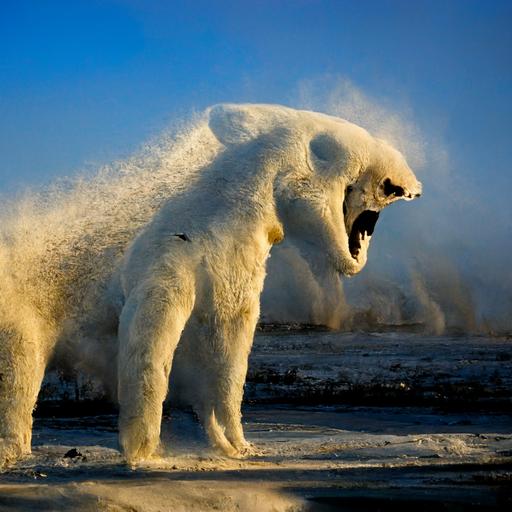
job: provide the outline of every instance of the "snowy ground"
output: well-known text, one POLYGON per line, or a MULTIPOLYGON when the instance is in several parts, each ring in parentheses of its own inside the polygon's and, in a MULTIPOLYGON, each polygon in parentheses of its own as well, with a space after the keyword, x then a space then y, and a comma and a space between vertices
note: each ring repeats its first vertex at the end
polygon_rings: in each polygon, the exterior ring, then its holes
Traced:
POLYGON ((0 510, 154 511, 217 510, 277 511, 291 510, 346 511, 387 510, 502 510, 512 505, 511 340, 476 338, 427 338, 402 334, 362 335, 311 332, 259 334, 251 362, 244 418, 247 437, 259 449, 259 455, 240 461, 219 457, 208 448, 204 434, 190 412, 174 410, 164 419, 161 454, 149 463, 133 471, 124 464, 117 449, 115 415, 72 417, 39 417, 35 423, 33 455, 0 476, 0 510))

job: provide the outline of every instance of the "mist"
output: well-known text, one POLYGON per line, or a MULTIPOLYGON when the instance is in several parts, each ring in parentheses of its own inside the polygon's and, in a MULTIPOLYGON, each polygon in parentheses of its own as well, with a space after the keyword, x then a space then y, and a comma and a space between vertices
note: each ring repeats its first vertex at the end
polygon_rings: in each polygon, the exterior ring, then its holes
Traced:
POLYGON ((301 322, 324 325, 345 330, 372 329, 404 329, 435 334, 456 333, 503 334, 512 332, 512 273, 508 261, 512 246, 511 216, 507 204, 507 191, 491 190, 496 187, 490 181, 484 195, 475 185, 470 172, 455 165, 439 131, 433 132, 423 129, 415 119, 413 109, 406 104, 371 98, 347 79, 336 77, 324 77, 302 82, 292 101, 296 107, 319 111, 344 118, 365 128, 374 135, 391 143, 405 155, 411 167, 423 184, 423 196, 412 204, 396 203, 382 212, 373 236, 367 265, 360 274, 348 279, 327 275, 321 264, 306 272, 299 251, 288 245, 275 249, 263 299, 263 318, 270 322, 301 322), (492 204, 486 199, 490 196, 495 198, 492 204))

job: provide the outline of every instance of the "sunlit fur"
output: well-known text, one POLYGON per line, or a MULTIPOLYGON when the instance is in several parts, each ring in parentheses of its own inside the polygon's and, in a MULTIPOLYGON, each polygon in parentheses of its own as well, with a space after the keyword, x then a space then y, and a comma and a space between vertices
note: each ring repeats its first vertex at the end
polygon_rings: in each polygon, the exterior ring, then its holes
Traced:
POLYGON ((364 209, 378 210, 397 199, 382 195, 382 181, 388 178, 408 192, 404 199, 418 196, 422 188, 399 153, 351 123, 319 114, 266 105, 226 105, 213 107, 176 137, 151 146, 145 154, 103 171, 89 180, 76 180, 12 204, 2 216, 0 248, 0 464, 10 462, 30 451, 32 412, 47 362, 56 346, 71 345, 79 365, 99 367, 105 379, 116 377, 120 412, 120 444, 128 461, 134 464, 152 455, 158 445, 162 410, 171 368, 182 397, 194 406, 214 446, 229 456, 240 456, 250 451, 242 430, 240 409, 249 353, 258 316, 266 262, 272 245, 289 236, 297 246, 321 254, 335 271, 352 276, 365 266, 368 243, 364 243, 357 259, 351 256, 347 239, 352 220, 364 209), (348 184, 354 188, 346 218, 342 208, 348 184), (181 339, 175 362, 172 357, 181 339))

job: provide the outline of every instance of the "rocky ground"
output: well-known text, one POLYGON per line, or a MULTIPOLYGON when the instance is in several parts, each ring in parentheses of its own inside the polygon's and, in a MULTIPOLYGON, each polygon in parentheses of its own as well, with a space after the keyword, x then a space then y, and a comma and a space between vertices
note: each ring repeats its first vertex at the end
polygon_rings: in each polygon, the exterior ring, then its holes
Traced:
POLYGON ((242 461, 222 458, 209 449, 202 430, 191 413, 170 408, 164 420, 161 452, 154 459, 136 470, 126 467, 116 447, 116 415, 103 397, 101 388, 82 375, 73 380, 54 373, 47 379, 35 425, 33 455, 0 475, 0 510, 156 511, 215 510, 279 511, 290 510, 346 511, 395 510, 505 510, 512 505, 512 340, 505 338, 463 337, 427 337, 402 333, 346 334, 317 331, 274 330, 258 334, 251 360, 244 410, 245 429, 258 454, 242 461))

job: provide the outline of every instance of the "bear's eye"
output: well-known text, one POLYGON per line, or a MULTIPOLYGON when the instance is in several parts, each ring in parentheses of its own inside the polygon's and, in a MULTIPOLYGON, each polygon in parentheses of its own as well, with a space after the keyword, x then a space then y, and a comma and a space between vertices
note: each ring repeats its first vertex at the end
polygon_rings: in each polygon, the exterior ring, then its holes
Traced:
POLYGON ((403 196, 405 193, 404 189, 400 186, 394 185, 388 177, 383 183, 383 190, 385 195, 388 196, 395 195, 393 196, 399 197, 403 196))

